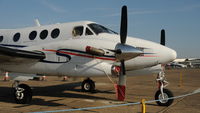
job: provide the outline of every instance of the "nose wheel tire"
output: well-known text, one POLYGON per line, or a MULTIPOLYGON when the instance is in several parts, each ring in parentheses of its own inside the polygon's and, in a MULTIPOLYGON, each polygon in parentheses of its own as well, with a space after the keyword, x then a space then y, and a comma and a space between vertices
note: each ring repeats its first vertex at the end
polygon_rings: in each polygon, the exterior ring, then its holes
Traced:
POLYGON ((14 97, 17 104, 27 104, 31 102, 32 98, 32 91, 30 87, 28 85, 24 84, 22 84, 18 85, 16 88, 15 86, 14 93, 14 97))
POLYGON ((87 92, 91 92, 95 91, 95 85, 94 81, 90 80, 91 79, 87 79, 83 81, 82 84, 82 91, 87 92))
POLYGON ((169 90, 167 89, 163 89, 163 94, 162 96, 161 90, 158 90, 155 95, 155 100, 160 100, 155 102, 160 106, 169 106, 173 103, 173 99, 166 99, 169 98, 173 97, 173 93, 169 90))

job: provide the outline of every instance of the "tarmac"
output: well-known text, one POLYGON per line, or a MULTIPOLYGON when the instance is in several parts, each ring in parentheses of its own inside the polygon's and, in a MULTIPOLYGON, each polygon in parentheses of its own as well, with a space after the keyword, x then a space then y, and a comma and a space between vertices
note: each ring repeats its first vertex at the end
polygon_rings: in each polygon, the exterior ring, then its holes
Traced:
MULTIPOLYGON (((95 81, 96 85, 96 91, 92 93, 86 93, 81 91, 81 82, 84 78, 71 78, 66 81, 62 81, 62 77, 53 76, 49 77, 47 75, 47 81, 30 81, 24 82, 33 88, 33 99, 31 104, 16 104, 13 98, 12 87, 13 81, 0 81, 0 113, 19 113, 42 112, 48 111, 51 112, 58 112, 55 110, 62 110, 67 113, 141 113, 141 104, 137 105, 120 106, 116 107, 97 109, 93 109, 77 111, 70 111, 68 112, 64 110, 73 109, 91 107, 107 106, 112 105, 124 104, 128 103, 139 102, 143 99, 147 100, 154 100, 155 93, 158 89, 156 81, 156 75, 145 75, 141 76, 135 76, 127 77, 126 97, 125 101, 117 101, 114 86, 112 82, 106 77, 90 78, 95 81)), ((175 69, 171 70, 166 70, 166 75, 167 79, 170 83, 167 89, 169 89, 173 92, 174 96, 184 95, 192 92, 196 90, 200 90, 200 69, 175 69)), ((189 96, 175 99, 172 105, 168 107, 158 106, 155 102, 153 103, 146 104, 146 113, 200 113, 200 93, 189 96)), ((112 78, 113 81, 116 82, 118 78, 112 78)), ((3 76, 0 76, 1 77, 3 80, 3 76)))

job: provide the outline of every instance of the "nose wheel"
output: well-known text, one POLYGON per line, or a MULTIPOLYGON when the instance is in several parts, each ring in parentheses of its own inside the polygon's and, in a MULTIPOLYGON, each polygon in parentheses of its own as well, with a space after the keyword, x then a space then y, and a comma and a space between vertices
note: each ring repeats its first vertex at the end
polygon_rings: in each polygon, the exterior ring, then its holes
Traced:
POLYGON ((157 77, 157 79, 156 79, 159 85, 158 88, 160 89, 156 92, 155 96, 155 100, 160 100, 155 102, 160 106, 169 106, 173 103, 173 99, 167 99, 173 97, 173 93, 169 90, 164 88, 169 84, 166 80, 165 75, 165 73, 164 72, 160 72, 157 77))
POLYGON ((87 92, 91 92, 95 91, 95 82, 89 78, 88 78, 83 81, 81 87, 82 85, 82 91, 87 92))
POLYGON ((160 106, 169 106, 173 103, 173 99, 168 100, 170 99, 166 99, 174 96, 173 95, 171 91, 167 89, 163 89, 163 91, 159 90, 156 92, 155 96, 155 100, 160 100, 155 102, 160 106))

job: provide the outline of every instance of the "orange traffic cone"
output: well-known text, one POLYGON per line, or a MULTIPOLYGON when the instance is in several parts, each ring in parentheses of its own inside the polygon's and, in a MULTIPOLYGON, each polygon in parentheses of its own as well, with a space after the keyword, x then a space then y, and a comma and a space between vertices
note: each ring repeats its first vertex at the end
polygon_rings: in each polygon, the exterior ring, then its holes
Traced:
POLYGON ((67 81, 68 79, 67 75, 66 77, 65 75, 63 78, 63 81, 67 81))
POLYGON ((41 78, 42 81, 46 81, 46 76, 42 76, 42 80, 41 78))
POLYGON ((8 81, 9 79, 8 72, 6 72, 4 77, 3 80, 4 81, 8 81))

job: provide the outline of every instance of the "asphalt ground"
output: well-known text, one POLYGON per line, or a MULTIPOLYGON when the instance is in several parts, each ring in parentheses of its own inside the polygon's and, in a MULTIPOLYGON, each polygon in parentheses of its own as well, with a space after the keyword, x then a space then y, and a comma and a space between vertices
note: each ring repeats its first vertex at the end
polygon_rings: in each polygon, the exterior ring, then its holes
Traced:
MULTIPOLYGON (((16 104, 13 98, 12 85, 12 81, 6 81, 0 80, 0 113, 24 113, 33 112, 52 111, 61 110, 82 108, 89 107, 95 107, 100 106, 122 104, 132 102, 139 102, 143 99, 150 100, 154 100, 154 96, 156 91, 158 90, 156 80, 156 75, 145 75, 141 76, 132 76, 127 78, 126 97, 125 102, 117 101, 116 98, 115 91, 113 83, 106 77, 92 78, 96 83, 96 92, 90 93, 86 93, 81 91, 80 85, 83 78, 71 78, 66 81, 62 81, 62 77, 53 76, 51 77, 47 77, 47 81, 33 81, 23 82, 29 85, 33 88, 33 99, 31 104, 16 104)), ((177 69, 175 70, 167 70, 166 73, 167 79, 170 83, 167 88, 171 90, 175 96, 181 95, 185 94, 190 93, 200 88, 200 69, 177 69), (180 79, 181 73, 182 75, 182 79, 180 79)), ((200 113, 200 93, 197 94, 177 99, 176 98, 171 106, 167 107, 158 106, 156 103, 152 103, 146 104, 146 113, 200 113)), ((115 107, 99 109, 95 109, 78 111, 74 111, 71 113, 141 113, 141 105, 128 105, 130 106, 115 107)), ((118 78, 111 78, 115 82, 118 78)), ((4 77, 0 76, 1 80, 4 77)))

